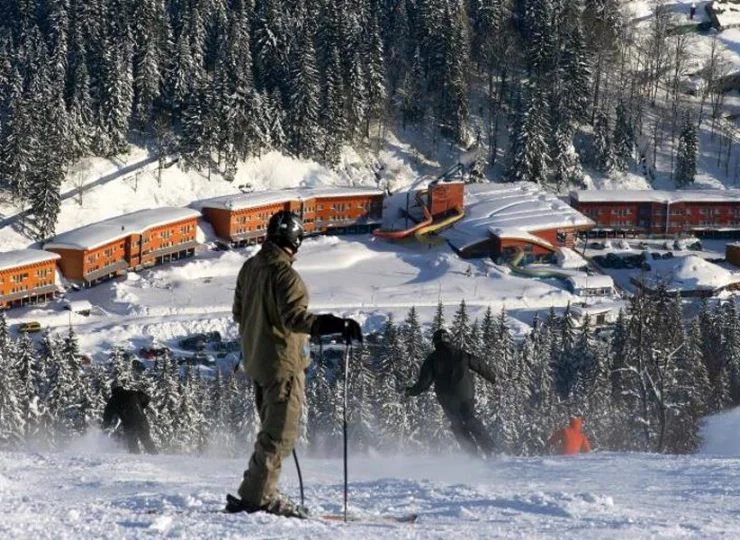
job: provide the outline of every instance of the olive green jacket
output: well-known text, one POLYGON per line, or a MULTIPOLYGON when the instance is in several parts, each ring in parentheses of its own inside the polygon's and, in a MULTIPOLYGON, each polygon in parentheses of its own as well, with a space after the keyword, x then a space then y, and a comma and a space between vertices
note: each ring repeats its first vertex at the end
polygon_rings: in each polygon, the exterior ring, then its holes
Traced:
POLYGON ((308 294, 305 284, 292 266, 294 259, 283 249, 268 240, 263 245, 259 253, 245 262, 240 271, 237 282, 233 307, 233 316, 238 325, 245 370, 258 384, 265 385, 276 380, 285 378, 304 370, 309 365, 308 340, 316 316, 308 311, 308 294))

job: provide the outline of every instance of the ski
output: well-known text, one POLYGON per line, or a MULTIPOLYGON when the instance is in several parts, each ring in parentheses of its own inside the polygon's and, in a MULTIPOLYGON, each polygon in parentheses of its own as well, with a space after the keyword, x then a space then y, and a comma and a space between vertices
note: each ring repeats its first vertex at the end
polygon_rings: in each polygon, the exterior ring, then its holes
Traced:
MULTIPOLYGON (((354 515, 347 515, 347 522, 386 523, 392 523, 415 524, 419 516, 415 513, 411 513, 409 514, 398 515, 376 514, 354 515)), ((316 519, 334 522, 343 522, 344 518, 343 514, 323 514, 316 519)))
MULTIPOLYGON (((351 515, 347 516, 347 522, 374 522, 397 523, 415 523, 418 518, 418 514, 413 513, 409 514, 396 516, 392 515, 378 515, 374 514, 360 515, 351 515)), ((242 500, 229 494, 227 496, 227 504, 223 511, 225 513, 237 513, 244 512, 242 500)), ((340 522, 344 521, 344 514, 324 514, 314 517, 309 515, 301 516, 284 516, 300 519, 309 519, 336 522, 340 522)))

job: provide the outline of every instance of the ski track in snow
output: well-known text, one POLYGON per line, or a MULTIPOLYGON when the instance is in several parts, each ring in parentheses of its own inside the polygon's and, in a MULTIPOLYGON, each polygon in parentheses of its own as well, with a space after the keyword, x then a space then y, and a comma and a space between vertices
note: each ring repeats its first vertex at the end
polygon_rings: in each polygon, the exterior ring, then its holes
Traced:
MULTIPOLYGON (((606 453, 570 458, 501 458, 486 462, 449 457, 352 458, 350 462, 350 512, 363 514, 418 512, 420 516, 417 524, 307 522, 265 515, 221 515, 225 494, 236 489, 248 456, 238 460, 166 455, 137 457, 110 451, 96 454, 0 453, 0 537, 7 538, 386 538, 557 538, 738 537, 740 530, 740 459, 699 456, 670 456, 606 453)), ((307 501, 314 515, 341 510, 342 492, 341 459, 303 459, 307 501)), ((286 462, 282 483, 283 490, 297 499, 297 480, 292 467, 286 462)))

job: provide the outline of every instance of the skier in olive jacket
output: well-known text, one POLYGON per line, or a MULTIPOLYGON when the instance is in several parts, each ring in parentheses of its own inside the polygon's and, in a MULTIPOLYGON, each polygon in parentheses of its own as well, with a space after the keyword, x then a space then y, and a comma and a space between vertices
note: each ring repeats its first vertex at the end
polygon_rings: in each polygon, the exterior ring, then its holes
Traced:
POLYGON ((245 372, 254 381, 256 402, 261 424, 249 465, 239 489, 240 500, 229 496, 227 511, 266 512, 293 517, 306 517, 304 511, 277 491, 282 460, 291 453, 299 436, 299 422, 304 395, 305 370, 309 363, 308 337, 341 333, 346 340, 362 340, 361 328, 356 321, 328 315, 315 315, 308 310, 308 294, 305 284, 291 265, 303 239, 303 223, 297 215, 288 211, 280 211, 271 217, 268 226, 266 240, 259 252, 244 263, 238 276, 232 313, 238 326, 245 372))
POLYGON ((144 411, 149 403, 149 397, 142 391, 127 390, 119 386, 112 388, 112 394, 104 410, 102 428, 107 430, 113 423, 115 417, 119 418, 123 428, 124 436, 129 451, 133 453, 139 453, 139 441, 143 445, 146 451, 151 454, 157 454, 156 448, 151 438, 149 424, 144 411))
POLYGON ((486 364, 467 352, 452 345, 449 333, 444 328, 434 332, 433 341, 435 349, 426 359, 422 365, 418 381, 413 386, 406 389, 407 396, 416 396, 427 390, 434 383, 437 398, 451 424, 452 431, 462 448, 474 455, 480 452, 485 456, 493 451, 493 441, 482 423, 475 417, 475 388, 470 369, 491 383, 495 383, 495 376, 486 364))

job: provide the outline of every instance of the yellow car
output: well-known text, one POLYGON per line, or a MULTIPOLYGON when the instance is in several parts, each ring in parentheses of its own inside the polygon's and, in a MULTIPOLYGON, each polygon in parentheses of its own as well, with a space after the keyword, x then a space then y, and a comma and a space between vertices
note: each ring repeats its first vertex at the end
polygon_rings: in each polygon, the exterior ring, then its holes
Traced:
POLYGON ((23 333, 35 333, 41 331, 41 324, 35 320, 31 322, 21 323, 18 328, 18 332, 23 333))

